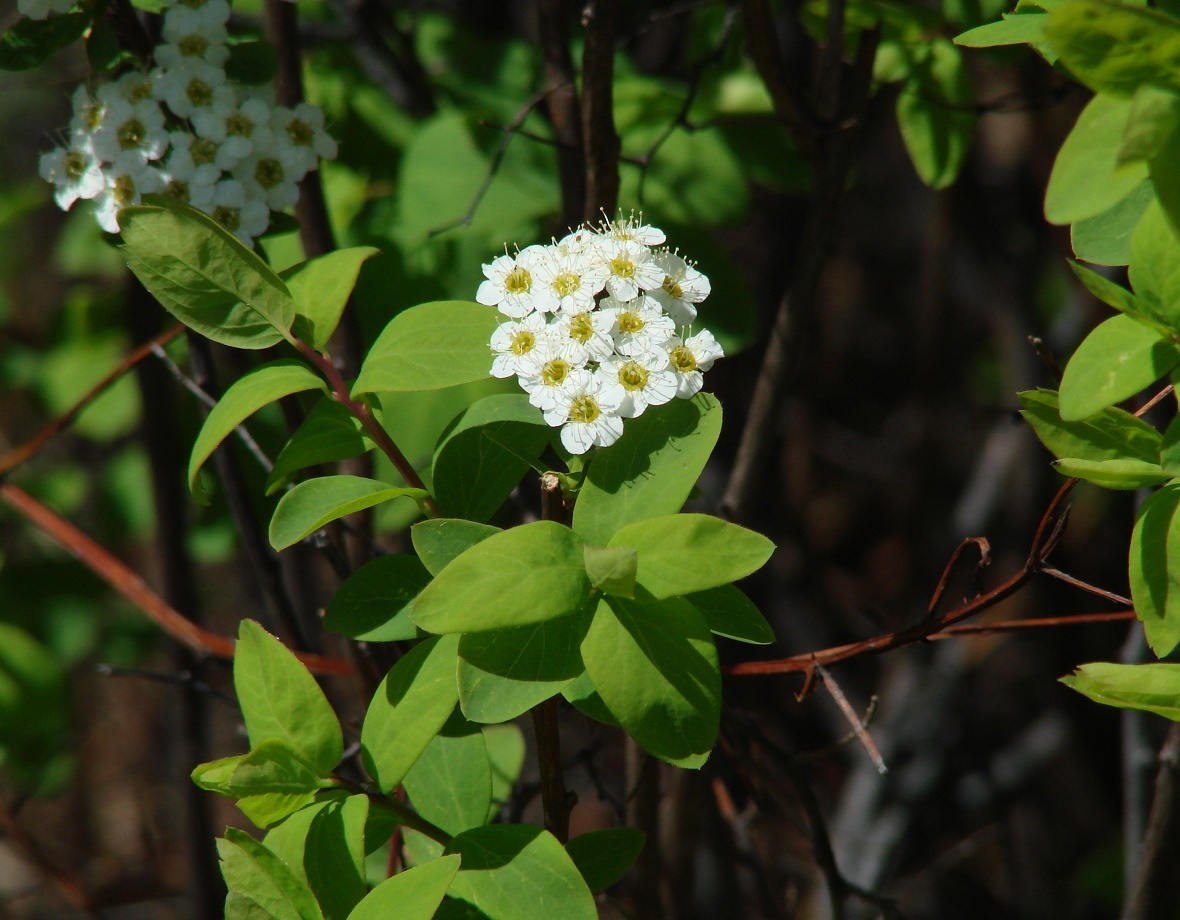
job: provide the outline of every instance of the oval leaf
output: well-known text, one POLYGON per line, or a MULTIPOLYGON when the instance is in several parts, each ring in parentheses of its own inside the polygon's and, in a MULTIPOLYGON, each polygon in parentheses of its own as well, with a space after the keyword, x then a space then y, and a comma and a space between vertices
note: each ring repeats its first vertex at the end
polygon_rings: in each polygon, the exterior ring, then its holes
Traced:
POLYGON ((419 815, 450 834, 456 834, 483 825, 489 813, 492 796, 492 770, 482 730, 459 716, 453 716, 447 725, 430 743, 404 778, 403 784, 412 804, 419 815))
POLYGON ((278 551, 290 546, 334 520, 396 498, 410 497, 420 504, 428 495, 423 489, 390 486, 388 483, 356 476, 336 475, 303 481, 282 496, 270 521, 269 538, 272 546, 278 551))
POLYGON ((336 462, 361 455, 375 446, 359 420, 340 402, 326 396, 318 401, 275 458, 273 468, 268 476, 265 488, 267 495, 272 494, 284 485, 292 473, 310 466, 336 462))
POLYGON ((284 270, 281 275, 294 300, 296 313, 292 328, 293 333, 317 350, 323 350, 335 330, 354 287, 363 263, 381 251, 367 246, 336 250, 284 270))
POLYGON ((1034 390, 1017 394, 1022 406, 1021 415, 1028 421, 1043 444, 1058 458, 1076 458, 1091 461, 1100 461, 1130 458, 1152 463, 1159 459, 1163 440, 1155 428, 1124 410, 1110 407, 1083 420, 1066 422, 1060 418, 1057 393, 1049 390, 1034 390))
POLYGON ((1130 458, 1123 458, 1095 461, 1073 458, 1063 458, 1052 463, 1058 472, 1066 476, 1082 479, 1105 488, 1123 490, 1132 490, 1159 485, 1173 478, 1173 474, 1164 471, 1159 464, 1130 458))
POLYGON ((434 519, 416 523, 411 529, 411 537, 414 548, 422 562, 432 575, 438 575, 451 561, 476 544, 502 531, 499 527, 458 519, 434 519))
POLYGON ((461 858, 457 855, 439 857, 429 862, 404 871, 382 882, 361 901, 349 916, 347 920, 387 920, 395 916, 401 920, 432 920, 459 869, 461 858))
POLYGON ((685 600, 692 604, 704 619, 711 632, 734 640, 752 644, 769 644, 775 641, 773 629, 760 611, 740 589, 733 585, 725 585, 685 596, 685 600))
POLYGON ((1142 621, 1149 645, 1158 657, 1167 656, 1180 642, 1180 569, 1175 562, 1180 556, 1180 486, 1174 485, 1164 488, 1151 495, 1140 508, 1131 538, 1129 556, 1129 577, 1132 597, 1137 617, 1142 621))
POLYGON ((263 407, 292 394, 318 388, 326 392, 327 388, 323 380, 307 365, 295 359, 282 359, 259 366, 250 371, 228 388, 206 418, 195 441, 189 461, 188 474, 190 489, 197 491, 199 470, 221 442, 246 419, 263 407))
POLYGON ((1061 678, 1061 682, 1099 703, 1126 709, 1135 709, 1154 713, 1175 721, 1180 721, 1180 663, 1121 664, 1096 662, 1080 665, 1072 675, 1061 678))
POLYGON ((399 313, 382 331, 365 359, 353 388, 353 395, 382 391, 406 391, 438 389, 487 378, 490 373, 492 354, 489 343, 492 334, 498 326, 497 313, 494 309, 475 303, 462 301, 442 301, 418 305, 399 313))
POLYGON ((217 841, 222 873, 230 892, 255 904, 274 920, 324 920, 314 896, 305 882, 262 844, 240 830, 228 828, 225 837, 217 841))
POLYGON ((489 536, 450 562, 416 600, 411 613, 417 625, 430 632, 445 633, 492 630, 535 623, 575 613, 589 597, 590 587, 583 563, 582 540, 570 529, 553 521, 537 521, 489 536))
POLYGON ((372 642, 383 642, 413 639, 422 635, 409 615, 412 602, 430 580, 430 575, 416 556, 390 554, 372 560, 357 570, 340 586, 327 605, 324 621, 325 627, 355 639, 372 642))
POLYGON ((637 828, 627 827, 616 827, 587 832, 573 838, 566 845, 567 851, 592 892, 597 893, 604 891, 620 879, 630 868, 642 851, 646 839, 644 833, 637 828))

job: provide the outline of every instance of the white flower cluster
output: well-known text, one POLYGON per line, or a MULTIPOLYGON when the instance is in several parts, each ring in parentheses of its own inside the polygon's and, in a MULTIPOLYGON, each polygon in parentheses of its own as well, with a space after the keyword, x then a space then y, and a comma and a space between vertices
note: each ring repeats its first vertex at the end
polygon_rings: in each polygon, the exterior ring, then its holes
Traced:
POLYGON ((491 336, 492 375, 503 379, 515 375, 549 425, 561 428, 561 442, 571 454, 582 454, 593 446, 606 447, 622 436, 624 419, 638 417, 648 408, 695 395, 703 386, 703 374, 724 353, 709 331, 691 332, 698 305, 710 292, 709 279, 675 252, 662 247, 665 233, 636 219, 621 219, 595 227, 585 226, 549 246, 532 245, 511 256, 505 254, 482 267, 486 279, 477 290, 476 301, 496 308, 507 318, 491 336))
POLYGON ((79 199, 96 201, 98 223, 107 232, 118 233, 117 213, 121 208, 141 202, 142 194, 163 192, 207 213, 248 245, 268 228, 271 212, 291 208, 298 199, 297 183, 318 165, 318 158, 334 159, 338 145, 324 130, 324 112, 306 102, 293 109, 275 106, 268 90, 229 82, 224 67, 230 55, 226 25, 231 11, 227 0, 167 0, 161 43, 152 52, 157 66, 148 72, 131 71, 95 90, 81 85, 73 95, 73 113, 66 143, 41 157, 40 174, 55 186, 56 203, 66 211, 79 199))

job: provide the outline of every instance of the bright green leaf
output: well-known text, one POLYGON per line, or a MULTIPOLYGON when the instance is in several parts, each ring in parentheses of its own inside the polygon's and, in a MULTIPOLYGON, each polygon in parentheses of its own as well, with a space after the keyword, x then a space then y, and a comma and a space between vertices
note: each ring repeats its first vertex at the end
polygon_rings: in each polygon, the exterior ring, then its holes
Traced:
POLYGON ((234 755, 209 762, 199 764, 190 774, 190 778, 199 788, 226 796, 232 797, 229 787, 229 783, 235 769, 246 755, 234 755))
POLYGON ((430 743, 404 778, 403 783, 411 803, 419 815, 450 834, 456 834, 484 824, 490 809, 492 792, 492 773, 486 745, 481 728, 456 715, 430 743))
POLYGON ((589 544, 603 546, 617 530, 628 523, 679 511, 693 489, 717 441, 722 423, 721 406, 710 394, 699 394, 691 400, 678 400, 650 409, 638 418, 629 420, 623 435, 616 443, 595 453, 576 501, 572 526, 589 544))
POLYGON ((587 717, 604 724, 620 728, 619 722, 606 706, 591 679, 588 672, 583 672, 577 679, 565 687, 562 691, 563 697, 580 712, 587 717))
POLYGON ((310 824, 303 853, 303 865, 309 884, 323 911, 325 920, 346 920, 368 891, 364 870, 365 860, 365 827, 369 809, 368 796, 352 795, 341 801, 331 802, 316 812, 310 824))
POLYGON ((503 724, 501 725, 484 725, 483 732, 492 771, 492 801, 486 824, 491 821, 507 801, 519 779, 524 764, 526 749, 521 729, 516 724, 503 724))
POLYGON ((450 895, 468 902, 489 920, 538 920, 538 906, 545 905, 545 912, 562 920, 597 920, 598 914, 593 897, 573 862, 559 842, 550 833, 529 825, 493 825, 471 829, 454 838, 446 849, 447 855, 457 853, 462 857, 461 868, 450 887, 450 895))
POLYGON ((1139 300, 1165 333, 1176 339, 1180 339, 1180 248, 1180 242, 1159 204, 1152 202, 1145 211, 1131 239, 1131 259, 1128 269, 1129 279, 1139 300))
POLYGON ((251 821, 261 828, 267 828, 282 821, 295 812, 312 802, 321 785, 319 773, 290 744, 278 738, 268 738, 256 746, 240 760, 225 789, 238 800, 238 806, 251 821))
POLYGON ((348 920, 390 920, 391 916, 403 920, 431 920, 443 899, 458 871, 461 858, 457 855, 441 857, 402 872, 384 881, 371 891, 349 916, 348 920))
POLYGON ((604 891, 616 882, 628 871, 643 849, 646 839, 643 832, 634 827, 615 827, 588 832, 572 838, 565 847, 568 853, 592 892, 597 893, 604 891))
POLYGON ((434 634, 491 630, 534 623, 569 615, 578 610, 589 596, 590 588, 583 562, 582 541, 571 529, 544 519, 489 536, 452 560, 418 596, 411 614, 418 626, 434 634))
POLYGON ((230 891, 256 904, 273 920, 323 920, 323 916, 310 889, 294 872, 264 846, 242 831, 228 827, 224 838, 217 840, 217 847, 221 862, 221 870, 230 891))
POLYGON ((1167 140, 1180 122, 1180 98, 1171 90, 1145 85, 1138 88, 1133 96, 1131 112, 1118 154, 1118 160, 1120 164, 1138 161, 1150 161, 1162 151, 1167 140))
POLYGON ((498 324, 498 313, 492 308, 471 302, 457 301, 442 301, 423 304, 405 310, 394 317, 377 338, 365 359, 353 388, 353 395, 381 391, 409 391, 439 389, 486 378, 490 372, 492 357, 489 341, 498 324))
POLYGON ((337 400, 324 396, 318 401, 286 443, 276 458, 265 485, 266 494, 272 494, 284 485, 292 473, 311 466, 332 463, 362 455, 375 446, 359 420, 337 400))
POLYGON ((746 643, 766 645, 775 641, 775 636, 772 628, 761 612, 740 589, 730 584, 684 596, 701 615, 712 633, 746 643))
POLYGON ((131 269, 158 301, 181 322, 208 338, 236 348, 263 349, 287 338, 295 315, 295 304, 285 284, 260 257, 204 213, 165 196, 148 196, 151 203, 126 208, 118 213, 124 243, 121 247, 131 269))
POLYGON ((1126 315, 1117 315, 1103 322, 1086 337, 1070 359, 1062 379, 1059 397, 1061 418, 1066 421, 1081 420, 1134 395, 1164 376, 1180 362, 1180 351, 1157 331, 1126 315))
POLYGON ((1172 474, 1165 472, 1158 463, 1129 458, 1122 458, 1096 461, 1073 458, 1063 458, 1053 462, 1054 468, 1063 475, 1085 480, 1101 487, 1122 490, 1134 490, 1162 484, 1172 478, 1172 474))
POLYGON ((1038 11, 1033 13, 1005 13, 1001 20, 976 27, 960 34, 954 38, 954 43, 961 46, 976 48, 1001 46, 1019 44, 1035 44, 1043 42, 1046 17, 1044 13, 1038 11))
POLYGON ((1157 714, 1174 721, 1180 721, 1180 663, 1156 663, 1131 665, 1100 662, 1080 665, 1073 674, 1061 678, 1061 682, 1099 703, 1120 708, 1141 710, 1157 714))
POLYGON ((1100 94, 1131 95, 1144 84, 1180 84, 1180 64, 1175 59, 1175 49, 1180 43, 1180 23, 1170 17, 1146 8, 1098 0, 1076 0, 1062 5, 1051 11, 1045 29, 1046 38, 1059 55, 1060 62, 1081 82, 1100 94))
POLYGON ((411 529, 412 544, 423 564, 432 575, 438 575, 451 561, 476 544, 502 531, 499 527, 458 519, 432 519, 417 523, 411 529))
POLYGON ((601 601, 581 649, 588 673, 603 702, 624 728, 645 750, 668 762, 687 768, 698 768, 707 760, 718 731, 721 696, 721 677, 716 649, 708 626, 693 606, 685 600, 643 601, 611 597, 601 601))
POLYGON ((1077 222, 1071 226, 1071 242, 1074 253, 1078 258, 1090 263, 1112 266, 1126 265, 1131 261, 1130 243, 1132 235, 1149 203, 1155 199, 1151 181, 1144 180, 1120 201, 1101 213, 1077 222))
POLYGON ((679 596, 709 589, 741 579, 756 571, 769 559, 775 544, 760 534, 705 514, 676 514, 635 522, 619 530, 610 540, 610 545, 632 547, 638 551, 637 584, 657 599, 679 596))
POLYGON ((916 170, 925 184, 938 190, 949 186, 957 176, 968 151, 976 119, 973 107, 973 92, 961 52, 945 38, 936 38, 929 42, 925 54, 920 57, 897 98, 896 114, 903 139, 916 170))
POLYGON ((1158 657, 1167 656, 1180 642, 1180 569, 1175 562, 1180 556, 1180 486, 1172 485, 1155 492, 1141 505, 1132 533, 1129 555, 1129 581, 1136 614, 1143 623, 1148 643, 1158 657))
POLYGON ((242 621, 234 659, 234 683, 251 745, 257 748, 265 739, 276 738, 285 742, 306 759, 321 776, 326 776, 335 769, 342 755, 343 740, 339 722, 318 684, 308 671, 284 645, 255 622, 248 619, 242 621))
POLYGON ((371 642, 386 642, 419 638, 420 633, 410 616, 412 602, 430 580, 430 575, 416 556, 390 554, 372 560, 357 570, 341 585, 328 603, 323 626, 355 639, 371 642))
POLYGON ((206 418, 193 446, 188 468, 188 481, 193 492, 197 490, 199 470, 217 447, 235 428, 261 408, 289 395, 318 388, 326 392, 327 388, 323 380, 303 362, 293 359, 281 359, 254 368, 228 388, 206 418))
POLYGON ((361 733, 361 753, 366 769, 383 792, 390 793, 399 785, 411 767, 449 718, 458 699, 456 675, 458 636, 444 636, 422 641, 396 663, 379 686, 367 710, 361 733))
POLYGON ((1091 461, 1103 461, 1127 458, 1153 463, 1158 462, 1162 443, 1160 433, 1152 426, 1122 409, 1109 407, 1096 414, 1077 421, 1063 421, 1059 414, 1057 393, 1047 390, 1033 390, 1017 394, 1022 407, 1021 415, 1028 421, 1043 444, 1058 458, 1073 458, 1091 461))
POLYGON ((349 475, 333 475, 307 480, 300 483, 283 495, 275 509, 270 523, 269 539, 275 550, 281 550, 296 543, 333 521, 351 514, 397 498, 408 497, 420 504, 428 495, 423 489, 395 487, 381 481, 349 475))
POLYGON ((294 334, 317 350, 322 350, 335 330, 354 287, 363 263, 381 251, 367 246, 336 250, 294 266, 281 273, 295 302, 296 316, 292 328, 294 334))
POLYGON ((638 557, 636 551, 629 547, 597 547, 586 545, 584 549, 585 566, 588 578, 593 586, 604 593, 627 597, 634 597, 638 557))

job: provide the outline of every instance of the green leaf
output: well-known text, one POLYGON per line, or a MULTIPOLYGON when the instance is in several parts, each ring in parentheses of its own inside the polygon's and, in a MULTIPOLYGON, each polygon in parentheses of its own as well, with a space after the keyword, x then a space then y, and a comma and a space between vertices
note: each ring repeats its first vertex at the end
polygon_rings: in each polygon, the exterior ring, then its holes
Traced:
POLYGON ((296 543, 333 521, 351 514, 397 498, 406 497, 411 498, 420 505, 428 495, 423 489, 395 487, 381 481, 349 475, 333 475, 305 480, 283 495, 275 509, 269 526, 269 539, 275 550, 281 550, 296 543))
POLYGON ((309 884, 323 911, 326 920, 347 920, 368 891, 365 876, 365 827, 369 809, 368 796, 352 795, 341 801, 330 802, 316 812, 310 824, 303 853, 303 865, 309 884))
POLYGON ((230 797, 234 796, 229 787, 229 783, 233 773, 239 763, 243 760, 246 755, 234 755, 209 762, 199 764, 190 774, 191 780, 201 789, 230 797))
POLYGON ((489 824, 509 798, 520 776, 524 763, 526 751, 523 735, 519 727, 514 724, 486 725, 482 728, 492 770, 492 801, 487 822, 489 824))
POLYGON ((909 155, 922 181, 931 188, 940 189, 949 186, 957 176, 968 151, 975 124, 973 92, 961 52, 946 38, 936 38, 928 43, 926 53, 921 55, 897 98, 896 113, 900 130, 909 155))
POLYGON ((1180 476, 1180 415, 1173 418, 1163 436, 1159 453, 1160 467, 1172 476, 1180 476))
POLYGON ((451 561, 478 543, 502 531, 499 527, 458 519, 432 519, 417 523, 411 529, 412 544, 420 559, 431 575, 437 576, 451 561))
POLYGON ((538 906, 545 905, 546 914, 568 920, 597 920, 598 915, 592 895, 574 864, 562 846, 550 833, 529 825, 494 825, 471 829, 454 838, 445 850, 448 855, 458 853, 462 859, 460 871, 451 885, 450 895, 467 902, 489 920, 538 920, 538 906))
POLYGON ((430 580, 430 575, 416 556, 390 554, 372 560, 353 573, 337 590, 327 605, 324 621, 325 627, 355 639, 371 642, 385 642, 414 639, 421 635, 410 615, 413 600, 430 580))
POLYGON ((1131 239, 1131 259, 1128 269, 1129 278, 1139 300, 1154 319, 1157 327, 1174 339, 1180 339, 1180 263, 1180 242, 1159 204, 1152 202, 1145 211, 1131 239))
POLYGON ((575 613, 589 597, 590 588, 583 562, 582 540, 571 530, 556 522, 540 520, 492 535, 468 549, 442 569, 416 600, 411 614, 418 626, 434 634, 491 630, 540 622, 575 613))
POLYGON ((362 455, 375 446, 358 419, 338 401, 326 396, 318 401, 278 454, 266 482, 265 491, 269 496, 285 485, 292 473, 311 466, 336 462, 362 455))
POLYGON ((1062 146, 1054 163, 1046 193, 1044 210, 1046 218, 1053 224, 1070 224, 1102 213, 1115 206, 1140 185, 1147 175, 1147 165, 1142 163, 1119 165, 1118 155, 1131 111, 1131 101, 1100 94, 1089 102, 1062 146))
POLYGON ((1058 458, 1074 458, 1090 461, 1104 461, 1128 458, 1155 464, 1159 459, 1162 442, 1161 434, 1152 426, 1122 409, 1110 407, 1079 421, 1063 421, 1059 414, 1057 393, 1043 389, 1018 393, 1022 407, 1021 415, 1028 421, 1043 444, 1058 458))
POLYGON ((254 368, 229 387, 207 416, 195 441, 189 461, 188 478, 190 489, 197 492, 199 470, 222 441, 241 423, 263 407, 292 394, 314 389, 328 390, 324 382, 307 364, 295 359, 282 359, 254 368))
POLYGON ((580 712, 587 717, 604 724, 616 727, 621 727, 619 722, 606 706, 591 679, 588 672, 584 671, 578 678, 562 690, 563 697, 580 712))
POLYGON ((1001 20, 976 27, 960 34, 953 39, 954 43, 961 46, 977 48, 1001 46, 1017 44, 1037 44, 1043 42, 1046 15, 1040 11, 1025 13, 1018 11, 1014 13, 1005 13, 1001 20))
POLYGON ((62 15, 54 15, 40 21, 22 17, 5 32, 0 42, 0 71, 19 71, 31 69, 46 61, 55 52, 81 38, 91 23, 91 16, 86 12, 75 12, 62 15))
POLYGON ((266 41, 239 41, 229 44, 230 55, 224 67, 228 79, 241 84, 256 85, 268 83, 274 80, 278 72, 279 64, 277 52, 273 45, 266 41))
POLYGON ((1180 129, 1175 129, 1161 141, 1160 147, 1148 162, 1151 183, 1160 206, 1165 214, 1173 236, 1180 232, 1180 166, 1176 162, 1180 155, 1180 129))
POLYGON ((133 272, 160 303, 181 322, 213 341, 243 349, 264 349, 288 338, 295 314, 294 301, 284 282, 262 259, 204 213, 163 196, 148 196, 149 204, 127 207, 118 213, 124 242, 121 248, 133 272))
POLYGON ((590 679, 607 707, 631 737, 654 756, 685 768, 698 768, 707 760, 718 731, 721 694, 721 677, 716 649, 706 622, 691 604, 681 599, 658 601, 612 598, 601 600, 581 650, 590 679))
POLYGON ((310 889, 295 873, 264 846, 242 831, 228 827, 224 838, 217 840, 217 847, 221 862, 221 870, 230 891, 256 904, 273 920, 323 920, 323 915, 310 889))
POLYGON ((323 350, 336 328, 356 282, 363 263, 368 259, 380 253, 378 249, 368 246, 336 250, 294 266, 281 273, 294 299, 296 315, 292 328, 294 334, 317 350, 323 350))
POLYGON ((611 539, 610 545, 633 547, 638 551, 637 584, 657 599, 685 595, 733 582, 757 571, 770 557, 775 544, 760 534, 705 514, 673 514, 632 523, 619 530, 611 539))
POLYGON ((396 663, 379 686, 367 710, 361 733, 361 754, 366 769, 383 793, 392 793, 453 712, 458 696, 456 676, 458 636, 445 636, 422 641, 396 663))
POLYGON ((1180 556, 1180 484, 1165 487, 1148 497, 1139 510, 1132 534, 1129 553, 1129 579, 1136 615, 1143 623, 1148 643, 1158 657, 1167 656, 1180 642, 1180 568, 1175 562, 1180 556))
POLYGON ((1133 233, 1147 207, 1155 198, 1151 182, 1146 179, 1120 201, 1101 213, 1077 222, 1071 226, 1071 242, 1076 257, 1091 263, 1112 266, 1126 265, 1131 261, 1130 241, 1133 233))
POLYGON ((93 19, 89 35, 86 40, 86 51, 89 64, 94 72, 104 72, 112 70, 120 61, 124 55, 109 18, 101 13, 93 19))
POLYGON ((463 412, 444 434, 434 454, 432 478, 440 511, 445 516, 485 522, 496 512, 550 442, 552 430, 545 423, 540 411, 530 404, 525 394, 498 394, 484 398, 463 412))
POLYGON ((402 920, 431 920, 458 872, 461 859, 457 854, 441 857, 402 872, 382 882, 367 895, 349 916, 348 920, 389 920, 392 916, 402 920))
POLYGON ((1061 682, 1099 703, 1120 708, 1141 710, 1157 714, 1174 721, 1180 721, 1180 664, 1168 663, 1137 664, 1133 665, 1101 662, 1080 665, 1073 674, 1060 678, 1061 682))
POLYGON ((1051 11, 1045 29, 1046 38, 1059 55, 1060 62, 1080 81, 1096 92, 1129 96, 1145 84, 1177 84, 1180 80, 1180 65, 1174 59, 1174 49, 1180 41, 1180 23, 1168 16, 1140 7, 1098 0, 1077 0, 1061 5, 1051 11))
POLYGON ((273 737, 263 742, 242 758, 226 787, 229 793, 238 800, 238 808, 258 827, 267 828, 276 825, 312 802, 321 784, 316 772, 289 744, 273 737))
POLYGON ((1122 458, 1096 461, 1073 458, 1061 458, 1052 464, 1059 473, 1066 476, 1082 479, 1105 488, 1124 490, 1133 490, 1162 484, 1172 478, 1172 474, 1165 472, 1158 463, 1128 458, 1122 458))
POLYGON ((596 451, 577 499, 573 516, 573 527, 589 544, 603 546, 618 529, 629 523, 679 511, 691 493, 717 441, 722 423, 721 406, 710 394, 699 394, 691 400, 678 400, 650 409, 637 419, 628 420, 623 436, 610 447, 596 451))
POLYGON ((1126 315, 1118 315, 1103 322, 1084 339, 1068 363, 1061 384, 1059 405, 1061 418, 1066 421, 1081 420, 1134 395, 1164 376, 1180 362, 1180 351, 1157 331, 1126 315))
POLYGON ((587 612, 520 627, 463 634, 459 646, 458 680, 460 703, 466 717, 480 723, 505 722, 515 718, 558 692, 585 670, 580 653, 580 645, 589 626, 591 613, 587 612))
POLYGON ((458 301, 439 301, 411 307, 395 316, 377 338, 365 359, 353 388, 353 395, 381 391, 409 391, 439 389, 486 378, 490 372, 492 357, 489 341, 498 324, 498 314, 493 308, 470 302, 458 301))
POLYGON ((646 839, 644 833, 636 828, 628 827, 614 827, 583 833, 571 839, 565 847, 591 891, 597 894, 604 891, 620 879, 629 869, 641 853, 646 839))
POLYGON ((635 586, 638 556, 634 548, 626 547, 597 547, 586 545, 584 549, 585 569, 591 584, 597 589, 605 593, 631 598, 635 597, 635 586))
POLYGON ((320 776, 326 776, 336 768, 343 751, 342 733, 335 714, 315 679, 289 650, 254 621, 247 619, 242 621, 234 658, 234 683, 250 743, 254 747, 273 737, 287 743, 310 763, 320 776))
POLYGON ((1162 151, 1165 143, 1180 122, 1180 99, 1174 91, 1147 85, 1138 87, 1133 97, 1131 110, 1118 155, 1118 162, 1122 164, 1138 161, 1150 161, 1162 151))
POLYGON ((1157 322, 1151 314, 1148 305, 1140 302, 1133 292, 1100 274, 1070 259, 1069 264, 1075 275, 1092 294, 1104 303, 1127 315, 1137 318, 1153 326, 1158 326, 1157 322))
POLYGON ((272 920, 273 916, 258 904, 238 892, 231 891, 227 894, 224 914, 225 920, 272 920))
POLYGON ((759 610, 740 589, 733 585, 724 585, 683 597, 701 614, 712 633, 746 643, 765 645, 776 641, 773 629, 759 610))
POLYGON ((456 715, 430 743, 404 778, 403 784, 413 806, 421 816, 450 834, 456 834, 484 824, 490 809, 492 793, 492 773, 486 745, 481 728, 456 715))

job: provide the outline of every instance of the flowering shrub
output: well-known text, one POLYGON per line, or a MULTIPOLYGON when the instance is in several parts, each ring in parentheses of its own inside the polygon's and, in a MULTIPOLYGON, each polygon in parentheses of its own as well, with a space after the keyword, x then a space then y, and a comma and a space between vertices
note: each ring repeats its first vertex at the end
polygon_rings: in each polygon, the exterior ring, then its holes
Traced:
POLYGON ((497 327, 489 342, 495 356, 490 374, 503 379, 515 375, 532 405, 542 410, 547 425, 561 428, 561 443, 572 455, 612 444, 623 434, 623 421, 676 398, 690 398, 703 388, 703 373, 724 353, 709 330, 690 332, 699 304, 710 294, 710 280, 676 252, 654 248, 666 242, 665 232, 632 219, 619 219, 596 228, 586 225, 549 246, 530 245, 513 256, 503 255, 482 267, 486 279, 477 290, 476 301, 497 308, 508 320, 497 327))
MULTIPOLYGON (((272 87, 239 84, 228 79, 225 67, 231 58, 226 25, 231 10, 226 0, 167 0, 162 35, 165 40, 152 51, 155 65, 151 70, 132 70, 96 89, 81 85, 72 96, 73 110, 65 144, 41 156, 40 174, 56 187, 55 200, 66 211, 78 200, 94 200, 98 224, 109 233, 119 232, 118 210, 139 203, 145 194, 162 193, 206 212, 248 246, 269 227, 271 212, 290 209, 298 199, 297 183, 323 158, 333 159, 337 143, 324 131, 323 111, 305 102, 292 109, 274 105, 272 87)), ((50 8, 22 0, 20 9, 32 18, 44 18, 50 8)))

